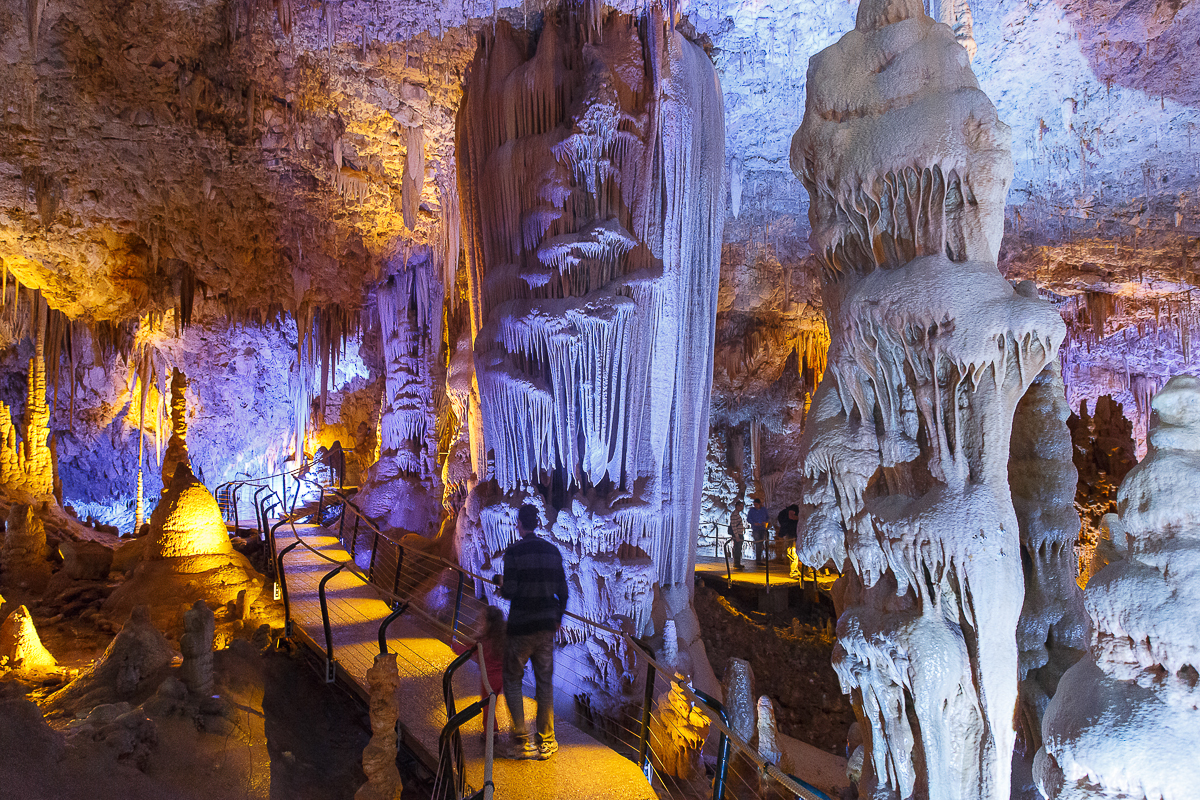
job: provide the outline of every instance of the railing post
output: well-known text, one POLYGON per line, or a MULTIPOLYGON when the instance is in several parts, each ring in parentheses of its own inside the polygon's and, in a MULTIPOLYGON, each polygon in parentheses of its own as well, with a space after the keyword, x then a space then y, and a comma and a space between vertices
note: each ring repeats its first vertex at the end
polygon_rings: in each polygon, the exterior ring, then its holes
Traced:
POLYGON ((352 532, 352 537, 349 551, 352 560, 354 559, 357 540, 359 520, 360 518, 356 512, 354 519, 354 524, 352 532))
POLYGON ((771 590, 770 575, 770 566, 772 558, 772 554, 769 549, 765 561, 765 569, 766 591, 768 594, 771 590))
MULTIPOLYGON (((722 800, 727 776, 730 752, 730 743, 726 734, 721 730, 718 748, 718 762, 713 785, 713 800, 722 800)), ((693 689, 694 693, 720 716, 723 723, 728 726, 728 718, 723 706, 719 701, 698 689, 693 689)))
POLYGON ((726 545, 724 550, 726 567, 727 569, 727 583, 729 587, 733 587, 732 573, 730 563, 730 550, 733 543, 731 539, 726 545))
POLYGON ((345 498, 340 498, 343 500, 341 513, 339 515, 338 539, 340 543, 345 544, 344 539, 344 523, 346 508, 345 498))
POLYGON ((457 631, 461 608, 463 593, 464 579, 465 577, 463 571, 458 571, 458 578, 454 611, 452 620, 450 644, 452 647, 457 637, 457 631))
POLYGON ((300 539, 283 549, 276 557, 276 568, 277 578, 281 591, 282 600, 284 605, 285 619, 285 637, 291 637, 292 633, 292 620, 290 614, 290 604, 286 581, 285 573, 283 569, 283 558, 293 549, 301 544, 300 539))
POLYGON ((316 524, 321 527, 321 520, 323 509, 325 487, 318 484, 320 489, 319 502, 316 517, 316 524))
POLYGON ((393 595, 399 595, 399 584, 404 558, 404 552, 403 547, 396 543, 397 559, 392 590, 393 595))
POLYGON ((647 661, 646 677, 639 742, 638 765, 646 776, 647 780, 652 783, 653 772, 650 757, 650 726, 656 669, 652 660, 653 652, 646 644, 639 640, 633 639, 634 643, 649 657, 647 661))
POLYGON ((326 644, 326 668, 325 683, 334 683, 336 672, 336 667, 334 659, 331 626, 327 607, 326 588, 327 582, 344 568, 344 564, 338 566, 329 572, 321 579, 318 589, 319 597, 326 644))
POLYGON ((232 491, 232 500, 234 513, 235 531, 239 531, 239 537, 240 535, 240 518, 238 506, 238 492, 241 488, 241 484, 234 484, 232 491))

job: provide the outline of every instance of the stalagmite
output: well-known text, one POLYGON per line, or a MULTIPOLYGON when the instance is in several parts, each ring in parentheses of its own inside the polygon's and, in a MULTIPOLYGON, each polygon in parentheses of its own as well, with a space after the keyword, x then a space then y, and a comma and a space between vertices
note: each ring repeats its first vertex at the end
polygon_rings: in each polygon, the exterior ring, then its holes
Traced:
POLYGON ((44 524, 29 505, 17 504, 11 507, 8 514, 0 555, 0 582, 7 586, 25 586, 35 591, 43 591, 51 574, 51 566, 46 559, 50 553, 44 524))
MULTIPOLYGON (((707 437, 724 200, 723 108, 717 76, 706 53, 668 25, 655 5, 642 22, 613 11, 591 18, 572 10, 548 12, 533 55, 527 37, 501 21, 479 48, 467 79, 456 141, 480 418, 471 428, 481 525, 464 529, 463 558, 474 568, 483 568, 515 539, 515 505, 549 497, 548 528, 564 553, 579 612, 648 634, 661 633, 664 619, 652 619, 651 608, 657 591, 665 615, 675 618, 680 658, 704 675, 703 687, 716 691, 690 602, 707 437)), ((578 653, 608 693, 622 645, 611 643, 578 653)))
POLYGON ((369 713, 372 732, 372 737, 363 753, 363 771, 367 777, 367 782, 355 793, 355 800, 400 800, 403 788, 400 775, 396 765, 397 739, 396 725, 399 715, 397 692, 400 683, 395 653, 375 655, 373 666, 366 673, 369 696, 369 713))
POLYGON ((1200 781, 1200 605, 1200 505, 1195 488, 1200 478, 1200 378, 1182 374, 1171 379, 1153 401, 1158 423, 1150 430, 1148 456, 1129 472, 1118 493, 1118 513, 1104 517, 1117 558, 1091 578, 1083 598, 1092 627, 1088 653, 1063 675, 1042 721, 1043 747, 1035 758, 1034 775, 1044 796, 1053 800, 1083 800, 1087 798, 1138 798, 1176 800, 1195 797, 1200 781))
POLYGON ((200 696, 207 696, 212 694, 214 683, 213 665, 214 657, 213 653, 215 622, 214 614, 202 600, 197 600, 184 615, 184 632, 180 639, 180 647, 183 658, 183 662, 180 669, 180 678, 192 694, 200 696))
POLYGON ((708 717, 701 708, 693 706, 677 683, 672 683, 671 688, 658 699, 650 722, 650 734, 654 747, 655 768, 662 774, 687 781, 702 777, 705 771, 699 756, 710 726, 708 717))
POLYGON ((260 596, 264 581, 243 555, 234 551, 219 506, 203 484, 195 478, 187 464, 180 464, 175 470, 171 484, 151 516, 149 535, 138 541, 142 555, 124 582, 103 602, 102 611, 111 618, 121 619, 137 605, 149 606, 155 623, 165 630, 176 634, 184 625, 184 608, 198 600, 215 607, 234 601, 244 589, 251 604, 260 596))
POLYGON ((21 441, 17 442, 15 430, 8 405, 0 401, 0 485, 10 492, 16 492, 35 500, 52 499, 54 490, 54 469, 51 449, 48 443, 50 414, 46 393, 46 375, 44 351, 47 312, 40 300, 35 298, 35 353, 29 364, 25 412, 21 441))
POLYGON ((27 608, 21 604, 0 626, 0 670, 5 669, 21 674, 29 675, 57 671, 58 663, 42 644, 27 608))
POLYGON ((822 257, 824 306, 831 337, 827 378, 816 391, 801 446, 806 480, 798 551, 805 564, 841 567, 844 587, 833 663, 862 723, 866 755, 859 793, 874 798, 1008 800, 1018 673, 1016 630, 1022 602, 1018 526, 1008 489, 1009 442, 1014 409, 1035 376, 1054 358, 1066 327, 1050 304, 1016 294, 996 268, 1006 194, 1012 173, 1009 133, 970 71, 967 55, 947 26, 934 23, 915 0, 862 0, 854 30, 810 60, 805 117, 792 142, 791 165, 810 195, 811 247, 822 257))
POLYGON ((171 484, 176 467, 181 464, 190 467, 186 438, 187 434, 186 403, 185 392, 187 388, 187 377, 177 368, 172 369, 170 404, 170 415, 172 434, 167 444, 167 448, 162 460, 162 483, 164 493, 171 484))

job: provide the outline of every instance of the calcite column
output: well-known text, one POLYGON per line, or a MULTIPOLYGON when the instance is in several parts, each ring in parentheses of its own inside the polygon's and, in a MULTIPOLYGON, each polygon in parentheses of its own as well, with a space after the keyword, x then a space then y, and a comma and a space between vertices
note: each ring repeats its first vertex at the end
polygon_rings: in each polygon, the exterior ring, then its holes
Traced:
POLYGON ((442 284, 432 256, 427 252, 410 256, 376 291, 385 369, 384 396, 381 409, 380 458, 371 468, 358 501, 364 512, 390 528, 423 533, 436 521, 440 498, 440 473, 437 467, 438 443, 433 391, 435 362, 441 347, 442 284))
POLYGON ((387 653, 375 656, 373 665, 366 673, 369 695, 369 713, 372 737, 363 754, 363 769, 368 781, 355 793, 355 800, 400 800, 403 786, 396 762, 398 736, 396 728, 399 712, 397 690, 400 684, 395 653, 387 653))
MULTIPOLYGON (((585 9, 548 12, 537 42, 502 23, 485 36, 468 75, 456 131, 480 417, 471 434, 481 483, 467 509, 479 521, 460 530, 462 556, 474 568, 484 568, 516 538, 515 508, 527 497, 546 509, 545 530, 563 550, 578 611, 641 633, 662 632, 666 616, 675 618, 682 669, 702 660, 690 597, 705 459, 723 216, 723 106, 716 73, 706 53, 669 27, 653 5, 642 20, 610 11, 593 16, 585 9)), ((595 660, 600 699, 621 682, 598 645, 579 656, 595 660)))
MULTIPOLYGON (((1078 561, 1075 546, 1082 523, 1074 505, 1078 475, 1073 462, 1073 450, 1060 365, 1056 359, 1043 369, 1019 403, 1014 418, 1008 471, 1014 507, 1020 529, 1025 596, 1017 633, 1021 705, 1017 720, 1025 758, 1030 759, 1041 745, 1041 718, 1063 672, 1078 660, 1086 645, 1088 624, 1078 583, 1078 561)), ((1017 291, 1033 297, 1032 284, 1024 282, 1017 291)))
POLYGON ((1035 759, 1034 776, 1043 795, 1051 800, 1084 800, 1088 798, 1149 798, 1179 800, 1196 797, 1200 786, 1200 498, 1200 378, 1184 374, 1171 379, 1151 403, 1157 415, 1150 428, 1148 456, 1130 471, 1118 491, 1117 512, 1104 518, 1116 558, 1092 577, 1083 596, 1092 629, 1087 654, 1064 674, 1042 720, 1043 747, 1035 759))
POLYGON ((190 467, 190 463, 186 440, 188 427, 186 416, 186 401, 187 377, 177 368, 173 368, 170 389, 170 417, 172 433, 168 441, 162 464, 162 493, 166 493, 171 484, 176 467, 182 464, 190 467))
POLYGON ((1005 197, 1012 173, 1009 133, 970 70, 968 56, 947 26, 933 22, 916 0, 863 0, 854 30, 810 60, 805 118, 792 143, 791 164, 810 195, 811 246, 821 259, 824 307, 832 338, 827 375, 816 392, 802 443, 806 483, 798 549, 805 564, 842 568, 834 665, 862 723, 866 756, 860 788, 863 797, 1008 800, 1018 678, 1017 624, 1022 605, 1020 543, 1007 477, 1013 411, 1035 376, 1053 359, 1066 330, 1058 314, 1046 303, 1016 294, 996 269, 1005 197))

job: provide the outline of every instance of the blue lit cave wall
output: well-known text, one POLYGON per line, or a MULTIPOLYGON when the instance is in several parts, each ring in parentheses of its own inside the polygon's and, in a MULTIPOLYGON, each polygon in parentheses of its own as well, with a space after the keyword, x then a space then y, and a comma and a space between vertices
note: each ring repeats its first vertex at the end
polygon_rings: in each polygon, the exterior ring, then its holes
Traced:
MULTIPOLYGON (((149 335, 166 366, 168 391, 170 367, 177 366, 187 375, 188 446, 194 473, 213 491, 223 482, 242 477, 267 475, 292 467, 293 395, 298 380, 296 323, 289 315, 265 324, 227 324, 221 316, 202 316, 176 340, 169 318, 163 333, 149 335)), ((134 528, 138 454, 139 390, 131 390, 133 365, 118 353, 98 361, 93 342, 89 336, 75 343, 76 363, 73 413, 66 358, 62 360, 57 397, 49 390, 63 504, 74 509, 79 518, 114 525, 127 534, 134 528)), ((308 437, 308 451, 340 441, 347 452, 347 477, 350 483, 368 466, 376 445, 381 386, 377 327, 347 340, 331 379, 322 422, 314 400, 308 437)), ((27 341, 5 351, 0 362, 0 399, 10 404, 18 430, 24 410, 25 375, 33 344, 27 341)), ((161 492, 161 456, 155 445, 153 399, 147 405, 143 468, 144 516, 148 518, 161 492)), ((170 435, 169 421, 160 420, 162 449, 170 435)))

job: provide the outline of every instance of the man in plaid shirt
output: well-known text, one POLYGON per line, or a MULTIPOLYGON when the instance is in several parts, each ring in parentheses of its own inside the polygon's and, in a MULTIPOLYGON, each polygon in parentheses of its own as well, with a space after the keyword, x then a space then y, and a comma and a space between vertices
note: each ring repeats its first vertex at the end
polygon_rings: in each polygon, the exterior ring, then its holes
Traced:
POLYGON ((538 512, 535 506, 526 503, 518 511, 520 540, 507 548, 503 558, 503 575, 499 576, 501 596, 511 601, 503 670, 504 694, 513 722, 512 758, 548 760, 558 749, 553 726, 553 695, 554 639, 566 607, 568 591, 561 553, 555 545, 537 536, 538 512), (522 682, 525 666, 532 659, 535 681, 537 744, 531 741, 525 723, 522 682))

